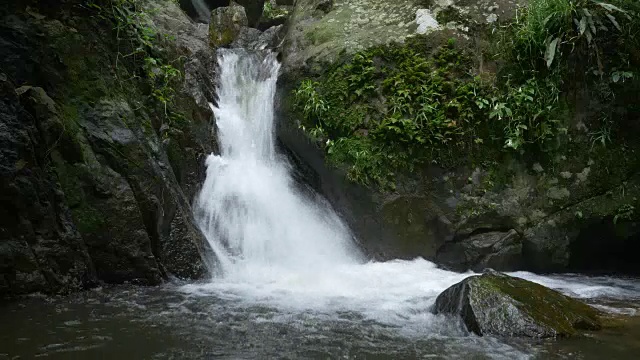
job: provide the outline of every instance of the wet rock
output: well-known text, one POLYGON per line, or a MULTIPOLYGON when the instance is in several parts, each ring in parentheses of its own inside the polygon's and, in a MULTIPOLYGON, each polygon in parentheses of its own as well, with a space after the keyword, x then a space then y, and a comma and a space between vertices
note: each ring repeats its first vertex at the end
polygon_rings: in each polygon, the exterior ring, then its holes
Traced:
POLYGON ((52 101, 41 88, 20 88, 20 98, 6 75, 0 73, 0 195, 0 272, 0 297, 22 294, 36 291, 55 292, 66 292, 79 289, 95 281, 93 266, 81 237, 74 225, 56 174, 50 166, 41 166, 50 162, 49 153, 63 133, 63 127, 52 101))
POLYGON ((3 190, 0 231, 0 297, 37 291, 49 293, 71 291, 87 287, 97 282, 156 284, 171 275, 186 279, 204 277, 209 267, 201 259, 206 241, 195 224, 190 205, 204 177, 204 157, 215 150, 209 102, 215 101, 215 50, 209 46, 206 26, 193 23, 172 1, 147 2, 149 18, 159 33, 167 34, 161 45, 171 59, 186 59, 172 63, 184 74, 184 84, 176 83, 172 111, 179 116, 168 118, 166 111, 147 102, 145 85, 133 78, 125 85, 115 81, 110 69, 111 57, 118 42, 109 36, 111 29, 93 21, 93 17, 73 16, 74 12, 84 12, 79 6, 55 10, 46 5, 30 7, 29 14, 16 13, 2 18, 5 30, 0 35, 1 50, 0 65, 9 73, 0 77, 2 99, 9 99, 0 110, 0 166, 3 190), (7 78, 22 84, 37 84, 43 87, 23 86, 16 90, 7 78))
POLYGON ((506 232, 492 231, 472 235, 460 241, 450 242, 443 245, 438 251, 436 258, 436 262, 454 270, 463 271, 469 270, 480 271, 486 268, 490 268, 502 271, 510 271, 524 268, 524 262, 522 256, 522 246, 521 235, 512 229, 506 232))
POLYGON ((433 309, 433 313, 459 316, 469 331, 479 335, 544 338, 573 336, 583 330, 599 330, 602 326, 598 312, 586 304, 538 284, 492 271, 482 275, 470 277, 450 287, 438 296, 433 309))
POLYGON ((214 47, 226 46, 232 43, 242 31, 242 28, 248 26, 248 21, 247 16, 243 7, 232 4, 231 6, 218 8, 212 11, 210 24, 209 25, 209 38, 210 44, 214 47))
POLYGON ((240 31, 238 35, 231 44, 231 48, 237 48, 256 49, 260 47, 260 38, 263 32, 255 28, 243 27, 240 31))

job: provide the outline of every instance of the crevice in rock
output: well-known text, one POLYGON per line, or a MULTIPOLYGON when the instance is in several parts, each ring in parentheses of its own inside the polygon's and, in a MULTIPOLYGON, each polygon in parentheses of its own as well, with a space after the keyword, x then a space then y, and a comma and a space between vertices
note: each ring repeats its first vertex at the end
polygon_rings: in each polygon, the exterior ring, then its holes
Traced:
POLYGON ((620 222, 616 224, 611 217, 589 224, 582 229, 577 237, 569 246, 570 252, 568 270, 576 272, 598 274, 617 274, 640 275, 640 262, 638 262, 638 254, 640 254, 640 224, 620 222))

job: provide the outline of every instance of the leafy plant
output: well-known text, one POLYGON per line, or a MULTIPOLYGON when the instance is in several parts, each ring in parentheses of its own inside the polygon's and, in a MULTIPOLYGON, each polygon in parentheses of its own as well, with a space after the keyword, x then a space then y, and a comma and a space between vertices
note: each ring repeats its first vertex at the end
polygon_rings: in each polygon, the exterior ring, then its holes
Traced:
POLYGON ((559 58, 574 54, 586 60, 595 62, 600 73, 604 72, 604 66, 602 56, 603 45, 610 40, 612 36, 622 35, 632 18, 628 10, 619 7, 609 2, 590 0, 531 0, 526 10, 511 27, 513 31, 506 34, 511 40, 507 46, 508 50, 518 62, 524 62, 523 68, 534 70, 540 68, 542 62, 547 69, 558 65, 562 62, 559 58))

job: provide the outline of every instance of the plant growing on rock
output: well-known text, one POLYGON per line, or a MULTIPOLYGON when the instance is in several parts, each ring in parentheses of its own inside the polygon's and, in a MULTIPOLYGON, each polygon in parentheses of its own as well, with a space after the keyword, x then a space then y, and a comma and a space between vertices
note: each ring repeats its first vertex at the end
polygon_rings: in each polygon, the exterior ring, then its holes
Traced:
POLYGON ((182 77, 182 73, 166 59, 165 52, 160 43, 162 35, 158 33, 149 19, 149 15, 144 8, 142 0, 111 0, 108 4, 101 6, 94 2, 88 2, 87 6, 97 11, 100 18, 113 22, 119 47, 119 51, 116 55, 115 66, 116 70, 120 67, 122 62, 128 62, 133 71, 132 79, 142 76, 148 81, 150 98, 163 108, 165 117, 171 119, 168 109, 173 104, 176 92, 174 88, 176 86, 175 81, 182 77))
POLYGON ((419 37, 402 44, 375 47, 355 54, 342 63, 332 66, 320 78, 304 80, 294 94, 296 107, 302 116, 302 127, 323 144, 331 162, 348 167, 348 177, 363 184, 392 187, 397 174, 413 172, 417 167, 426 164, 454 167, 487 153, 509 153, 513 156, 546 156, 558 151, 569 141, 569 123, 572 105, 568 95, 577 82, 587 84, 604 117, 590 127, 601 129, 590 131, 592 144, 611 142, 614 135, 613 117, 617 115, 615 105, 639 92, 637 49, 640 45, 640 23, 637 16, 640 5, 629 0, 613 0, 609 3, 587 0, 532 0, 524 13, 513 23, 499 30, 502 38, 497 56, 505 61, 493 80, 474 76, 472 54, 451 40, 435 48, 419 37))

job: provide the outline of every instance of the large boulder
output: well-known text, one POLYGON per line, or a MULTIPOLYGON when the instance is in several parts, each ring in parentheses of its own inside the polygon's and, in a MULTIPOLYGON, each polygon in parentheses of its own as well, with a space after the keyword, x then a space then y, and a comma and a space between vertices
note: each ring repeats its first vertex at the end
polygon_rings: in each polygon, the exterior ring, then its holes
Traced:
POLYGON ((244 8, 233 3, 231 6, 214 9, 211 14, 211 21, 209 25, 209 36, 210 44, 214 47, 219 47, 226 46, 232 43, 241 32, 244 27, 248 26, 248 21, 244 8))
POLYGON ((433 312, 437 314, 448 314, 460 317, 470 332, 480 335, 509 336, 543 338, 572 336, 582 330, 598 330, 602 327, 598 311, 579 301, 566 296, 556 291, 532 282, 492 271, 482 275, 470 277, 450 287, 437 297, 433 312))

